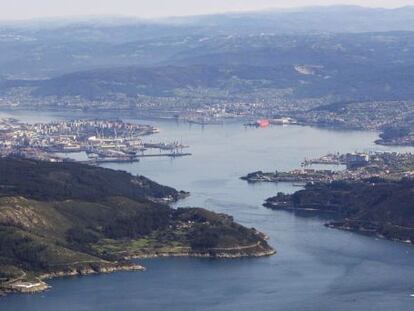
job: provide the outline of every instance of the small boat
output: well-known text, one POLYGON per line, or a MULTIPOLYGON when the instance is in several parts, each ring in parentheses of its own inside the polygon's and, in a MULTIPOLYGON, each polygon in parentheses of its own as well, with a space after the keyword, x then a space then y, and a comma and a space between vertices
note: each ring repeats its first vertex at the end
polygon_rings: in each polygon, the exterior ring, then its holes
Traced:
POLYGON ((306 183, 293 183, 292 185, 295 187, 305 187, 306 185, 306 183))

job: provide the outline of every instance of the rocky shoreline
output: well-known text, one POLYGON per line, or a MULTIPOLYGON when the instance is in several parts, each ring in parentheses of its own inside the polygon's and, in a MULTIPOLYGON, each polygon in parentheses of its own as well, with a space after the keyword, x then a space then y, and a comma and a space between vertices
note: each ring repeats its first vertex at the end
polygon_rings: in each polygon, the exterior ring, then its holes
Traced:
POLYGON ((123 259, 129 261, 122 263, 117 263, 113 264, 107 263, 93 267, 89 266, 85 267, 71 268, 59 271, 41 274, 37 276, 30 281, 18 280, 2 286, 0 289, 0 297, 12 293, 28 293, 32 294, 42 292, 52 288, 45 280, 49 280, 55 278, 85 276, 94 274, 111 273, 123 271, 145 271, 145 267, 141 265, 131 262, 131 260, 138 259, 145 259, 167 257, 188 257, 201 258, 224 259, 253 258, 271 256, 277 252, 269 246, 263 246, 259 243, 254 245, 224 249, 212 249, 196 251, 168 252, 153 252, 146 254, 134 254, 123 256, 123 259))
POLYGON ((32 278, 31 280, 25 280, 23 279, 14 281, 3 285, 0 289, 0 297, 10 293, 28 293, 32 294, 44 291, 52 287, 43 280, 49 280, 49 279, 66 277, 83 276, 94 274, 110 273, 124 271, 145 271, 145 268, 141 265, 130 262, 126 262, 124 263, 107 263, 93 267, 89 266, 87 267, 69 268, 65 270, 45 273, 32 278))
POLYGON ((271 256, 277 253, 273 248, 267 246, 263 246, 259 244, 255 244, 250 246, 238 247, 223 249, 210 249, 195 251, 190 250, 173 252, 156 252, 129 254, 122 257, 127 260, 136 259, 161 258, 162 257, 190 257, 201 258, 224 259, 251 258, 271 256))

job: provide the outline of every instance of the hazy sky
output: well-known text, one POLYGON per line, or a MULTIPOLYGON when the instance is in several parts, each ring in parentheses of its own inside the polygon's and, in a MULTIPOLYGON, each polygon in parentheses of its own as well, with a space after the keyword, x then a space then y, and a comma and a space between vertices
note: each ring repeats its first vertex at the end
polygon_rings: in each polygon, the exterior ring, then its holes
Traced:
POLYGON ((17 19, 23 19, 43 17, 75 16, 86 15, 130 15, 142 17, 180 16, 185 15, 205 14, 219 12, 234 11, 257 10, 269 8, 281 8, 301 6, 341 4, 347 4, 378 7, 386 7, 390 8, 408 5, 414 5, 414 0, 0 0, 0 19, 4 20, 17 19))

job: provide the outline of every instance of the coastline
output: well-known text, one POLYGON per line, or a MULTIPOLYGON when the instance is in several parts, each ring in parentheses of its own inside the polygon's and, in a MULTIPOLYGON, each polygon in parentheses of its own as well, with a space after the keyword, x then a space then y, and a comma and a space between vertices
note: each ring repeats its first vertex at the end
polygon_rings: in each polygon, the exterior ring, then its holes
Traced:
MULTIPOLYGON (((336 221, 332 222, 328 222, 323 225, 328 228, 333 229, 351 232, 367 236, 389 241, 406 244, 414 246, 414 242, 408 239, 400 238, 396 236, 392 236, 388 237, 382 234, 381 231, 370 228, 367 228, 363 226, 352 226, 344 221, 336 221)), ((275 210, 291 212, 307 212, 339 214, 334 210, 324 210, 316 208, 303 208, 284 206, 276 206, 269 203, 264 203, 263 206, 270 209, 275 210)))
POLYGON ((193 251, 189 249, 184 251, 179 251, 175 252, 171 251, 167 252, 159 251, 161 252, 154 251, 146 253, 133 253, 123 256, 123 259, 127 260, 138 259, 161 258, 162 257, 189 257, 200 258, 223 259, 251 258, 264 257, 271 256, 277 253, 274 249, 269 246, 265 247, 259 244, 255 244, 246 246, 222 249, 210 249, 193 251))
POLYGON ((414 246, 414 242, 408 239, 405 239, 397 237, 388 237, 383 234, 379 231, 370 229, 363 227, 355 227, 345 224, 347 223, 341 222, 332 222, 324 224, 327 227, 333 229, 351 232, 367 236, 389 241, 406 244, 407 245, 414 246))
POLYGON ((0 287, 0 298, 5 295, 14 293, 19 294, 33 294, 43 292, 53 287, 44 280, 67 277, 86 276, 96 274, 104 274, 125 271, 138 271, 142 272, 147 269, 143 266, 131 261, 135 259, 144 259, 174 257, 187 257, 200 258, 223 259, 252 258, 265 257, 274 255, 277 252, 269 246, 265 247, 259 244, 231 248, 219 250, 220 249, 211 249, 196 251, 168 252, 150 252, 146 254, 134 254, 123 256, 123 259, 128 261, 121 263, 107 263, 93 267, 89 267, 69 268, 65 270, 40 274, 35 277, 31 281, 17 280, 0 287), (261 250, 254 249, 259 247, 261 250))
MULTIPOLYGON (((397 147, 413 147, 413 145, 407 144, 403 144, 396 142, 382 140, 379 136, 381 129, 362 127, 364 126, 348 126, 337 124, 321 123, 302 120, 290 125, 305 127, 307 126, 320 129, 324 129, 340 131, 364 131, 377 133, 378 137, 374 142, 378 145, 397 147)), ((120 117, 124 118, 139 114, 133 109, 112 108, 102 109, 92 109, 86 111, 80 108, 63 108, 63 112, 74 114, 88 115, 93 115, 97 113, 104 114, 116 114, 120 117)), ((8 114, 23 112, 38 112, 39 110, 28 107, 17 107, 1 106, 0 111, 1 112, 8 114)), ((149 110, 146 114, 140 116, 140 118, 151 121, 152 120, 176 120, 175 116, 164 117, 149 110)), ((56 113, 64 119, 66 114, 62 114, 62 107, 57 108, 55 107, 42 107, 41 111, 52 114, 56 113)), ((229 122, 240 123, 241 125, 245 122, 253 118, 259 118, 259 116, 248 116, 250 117, 242 118, 228 119, 225 121, 229 122)), ((206 123, 210 125, 218 124, 222 124, 222 122, 217 123, 206 123)))
POLYGON ((130 262, 126 262, 124 263, 106 263, 102 265, 94 267, 87 267, 69 268, 66 270, 51 272, 47 272, 33 277, 30 281, 22 279, 12 281, 0 287, 0 297, 13 293, 32 294, 43 292, 51 288, 51 286, 44 281, 56 278, 80 276, 85 276, 95 274, 113 273, 123 271, 146 271, 144 266, 130 262))

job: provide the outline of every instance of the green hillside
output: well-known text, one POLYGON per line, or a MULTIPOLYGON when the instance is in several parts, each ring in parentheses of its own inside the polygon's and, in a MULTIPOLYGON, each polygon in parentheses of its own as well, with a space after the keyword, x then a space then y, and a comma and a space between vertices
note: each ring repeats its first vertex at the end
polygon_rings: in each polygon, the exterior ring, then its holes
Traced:
POLYGON ((308 184, 304 190, 298 191, 291 195, 279 193, 274 197, 267 199, 265 206, 274 209, 300 210, 309 209, 336 213, 342 219, 326 224, 331 227, 355 231, 382 236, 389 239, 414 243, 414 181, 410 179, 398 181, 387 181, 374 178, 368 180, 351 182, 345 181, 337 181, 329 183, 308 184))
POLYGON ((53 163, 9 158, 0 160, 0 287, 5 291, 16 290, 15 284, 42 276, 68 275, 136 269, 126 258, 165 255, 181 255, 215 257, 233 257, 269 255, 273 252, 264 239, 263 235, 253 229, 248 229, 234 222, 230 216, 218 214, 198 208, 173 209, 159 202, 177 200, 181 194, 174 189, 160 185, 142 176, 133 176, 124 172, 72 163, 53 163))

